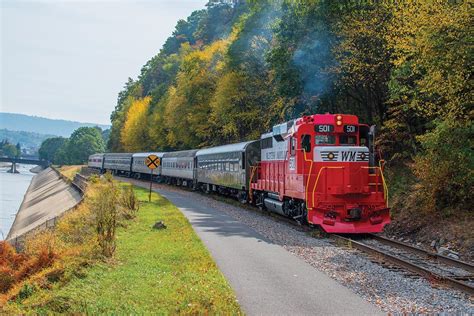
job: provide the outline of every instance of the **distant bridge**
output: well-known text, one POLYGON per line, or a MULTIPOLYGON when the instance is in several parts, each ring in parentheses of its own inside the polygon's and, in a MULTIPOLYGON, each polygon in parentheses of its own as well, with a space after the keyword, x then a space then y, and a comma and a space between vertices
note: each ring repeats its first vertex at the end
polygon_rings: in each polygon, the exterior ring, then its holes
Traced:
POLYGON ((32 158, 18 158, 0 157, 0 162, 8 162, 12 163, 11 170, 8 172, 14 173, 18 173, 16 169, 16 164, 25 164, 38 165, 44 167, 45 167, 49 166, 49 162, 45 160, 43 160, 32 158))

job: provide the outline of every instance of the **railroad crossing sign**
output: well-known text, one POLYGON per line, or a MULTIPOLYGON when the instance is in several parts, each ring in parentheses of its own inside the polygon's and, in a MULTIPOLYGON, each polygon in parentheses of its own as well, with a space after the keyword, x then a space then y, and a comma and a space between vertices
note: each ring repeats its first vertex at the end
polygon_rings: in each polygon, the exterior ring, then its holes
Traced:
POLYGON ((155 155, 151 154, 145 160, 145 165, 149 168, 153 170, 154 169, 159 167, 160 163, 159 157, 155 155))

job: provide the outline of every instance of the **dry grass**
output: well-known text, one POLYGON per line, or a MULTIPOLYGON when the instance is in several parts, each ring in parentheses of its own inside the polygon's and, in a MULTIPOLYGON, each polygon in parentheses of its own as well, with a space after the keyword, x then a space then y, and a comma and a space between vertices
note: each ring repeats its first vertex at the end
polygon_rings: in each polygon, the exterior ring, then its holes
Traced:
POLYGON ((59 171, 67 178, 72 181, 73 180, 75 175, 81 170, 81 168, 85 166, 86 165, 72 165, 68 166, 63 166, 59 168, 59 171))
MULTIPOLYGON (((158 195, 154 193, 150 204, 146 190, 134 187, 134 192, 140 201, 140 209, 132 219, 125 220, 123 216, 119 218, 116 242, 116 253, 112 259, 105 259, 101 254, 96 231, 95 215, 85 203, 62 219, 54 232, 45 232, 28 241, 26 252, 32 256, 39 253, 38 249, 47 248, 55 253, 54 260, 41 270, 18 282, 3 297, 4 302, 9 300, 0 312, 11 314, 52 314, 56 313, 85 314, 241 314, 240 309, 236 301, 234 294, 202 243, 194 232, 190 224, 174 205, 158 195), (168 228, 163 230, 153 230, 152 225, 159 220, 164 220, 168 228)), ((98 187, 93 183, 88 190, 97 190, 88 194, 86 198, 97 193, 98 187)))

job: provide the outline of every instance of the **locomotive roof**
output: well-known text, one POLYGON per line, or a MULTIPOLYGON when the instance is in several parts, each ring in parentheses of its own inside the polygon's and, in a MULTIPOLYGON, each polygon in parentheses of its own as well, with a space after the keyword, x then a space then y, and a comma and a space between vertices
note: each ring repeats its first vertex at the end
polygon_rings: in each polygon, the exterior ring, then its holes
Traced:
POLYGON ((197 156, 212 154, 224 153, 233 152, 240 152, 245 151, 246 147, 250 144, 255 142, 257 141, 246 141, 248 142, 244 142, 238 143, 225 145, 214 147, 202 149, 199 150, 196 155, 197 156))
POLYGON ((192 150, 188 150, 172 152, 167 152, 163 154, 163 158, 182 157, 194 157, 195 155, 198 150, 194 149, 192 150))
POLYGON ((150 155, 155 155, 160 158, 162 158, 165 153, 163 152, 147 152, 145 153, 134 153, 133 156, 134 158, 147 157, 150 155))
POLYGON ((89 156, 90 157, 102 156, 103 158, 104 154, 105 153, 96 153, 89 156))

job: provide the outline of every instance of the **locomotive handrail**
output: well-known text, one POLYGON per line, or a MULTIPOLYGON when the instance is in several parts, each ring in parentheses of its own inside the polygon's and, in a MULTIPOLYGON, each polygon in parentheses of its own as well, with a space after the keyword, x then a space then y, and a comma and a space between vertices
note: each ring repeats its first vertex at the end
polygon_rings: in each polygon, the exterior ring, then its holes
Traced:
POLYGON ((377 166, 364 166, 360 168, 367 169, 372 169, 379 170, 381 178, 382 178, 382 182, 384 194, 386 201, 386 205, 388 208, 389 202, 389 196, 388 187, 385 180, 383 173, 382 168, 377 166))
POLYGON ((317 185, 319 181, 320 176, 322 172, 322 170, 329 169, 344 169, 344 167, 342 166, 323 166, 319 171, 316 179, 315 184, 313 187, 312 196, 312 208, 314 208, 314 197, 317 185))
MULTIPOLYGON (((305 162, 311 162, 309 171, 307 181, 305 188, 305 198, 307 202, 308 200, 308 190, 311 174, 313 163, 313 159, 309 160, 308 160, 306 156, 306 152, 303 148, 303 154, 305 162)), ((314 200, 313 198, 313 203, 312 207, 314 207, 314 200)))

